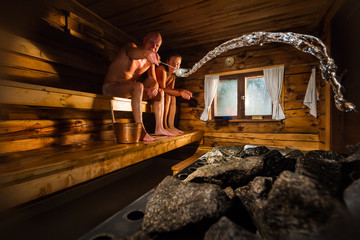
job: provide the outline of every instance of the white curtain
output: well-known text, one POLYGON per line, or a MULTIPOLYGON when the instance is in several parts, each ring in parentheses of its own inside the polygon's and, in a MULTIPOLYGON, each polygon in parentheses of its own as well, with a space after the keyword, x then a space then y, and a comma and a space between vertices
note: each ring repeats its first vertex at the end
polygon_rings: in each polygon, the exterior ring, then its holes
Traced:
POLYGON ((317 115, 317 104, 318 96, 316 86, 316 68, 314 67, 313 66, 312 71, 307 88, 303 104, 310 108, 310 114, 314 116, 316 119, 317 115))
POLYGON ((204 94, 205 108, 200 118, 202 121, 206 121, 208 120, 209 112, 212 102, 216 93, 217 88, 219 81, 219 75, 207 75, 206 77, 205 75, 204 86, 205 84, 204 94))
POLYGON ((284 73, 284 66, 280 66, 278 67, 270 68, 266 68, 263 70, 266 87, 272 101, 272 119, 280 120, 285 118, 285 116, 280 104, 279 99, 281 95, 283 81, 284 73))

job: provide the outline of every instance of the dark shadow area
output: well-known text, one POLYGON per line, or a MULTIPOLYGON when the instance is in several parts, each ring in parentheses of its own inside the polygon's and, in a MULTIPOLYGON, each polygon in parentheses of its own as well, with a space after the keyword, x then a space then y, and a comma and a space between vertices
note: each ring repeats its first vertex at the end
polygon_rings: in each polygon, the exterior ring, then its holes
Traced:
MULTIPOLYGON (((359 63, 360 41, 360 33, 358 30, 360 23, 360 2, 356 0, 350 0, 345 2, 344 6, 341 8, 332 21, 331 30, 331 52, 338 67, 337 75, 340 75, 346 71, 341 82, 344 88, 344 98, 355 104, 358 110, 360 109, 360 94, 359 96, 360 83, 359 79, 360 73, 359 63)), ((359 125, 360 119, 360 112, 339 112, 332 103, 332 138, 331 149, 340 153, 346 153, 346 145, 354 145, 360 141, 360 129, 359 125)))
MULTIPOLYGON (((42 199, 31 204, 18 209, 14 209, 1 216, 0 229, 0 239, 62 239, 77 239, 153 188, 167 175, 172 175, 171 167, 179 162, 178 160, 165 159, 161 158, 153 158, 148 160, 104 176, 42 199)), ((129 217, 134 218, 138 218, 138 213, 133 213, 136 215, 129 217)))

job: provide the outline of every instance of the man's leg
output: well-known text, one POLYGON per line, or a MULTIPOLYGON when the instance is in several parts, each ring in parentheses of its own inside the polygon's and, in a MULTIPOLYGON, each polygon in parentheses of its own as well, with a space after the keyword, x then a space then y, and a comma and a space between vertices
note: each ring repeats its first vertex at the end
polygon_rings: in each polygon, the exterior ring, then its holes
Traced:
POLYGON ((174 122, 176 111, 176 98, 175 96, 171 96, 171 99, 169 111, 169 128, 171 131, 172 132, 176 134, 181 134, 184 132, 180 130, 176 128, 175 129, 174 122))
POLYGON ((120 83, 115 83, 105 84, 103 88, 103 93, 106 95, 121 97, 125 97, 126 98, 131 97, 131 102, 132 110, 135 122, 138 123, 142 123, 142 125, 143 131, 141 136, 141 140, 146 141, 152 141, 156 140, 147 133, 143 124, 141 107, 143 95, 144 87, 142 83, 136 82, 125 81, 120 83))
POLYGON ((159 89, 159 93, 158 94, 154 99, 154 110, 156 122, 155 133, 155 135, 161 135, 170 136, 174 136, 175 134, 164 129, 163 125, 164 115, 164 91, 161 89, 159 89))

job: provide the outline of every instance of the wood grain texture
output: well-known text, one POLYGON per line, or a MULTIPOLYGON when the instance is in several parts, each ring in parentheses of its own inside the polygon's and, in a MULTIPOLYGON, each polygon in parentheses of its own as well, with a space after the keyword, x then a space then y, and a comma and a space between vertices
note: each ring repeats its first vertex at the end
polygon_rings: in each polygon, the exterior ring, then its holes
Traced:
POLYGON ((312 1, 308 0, 298 1, 283 0, 267 1, 262 0, 246 1, 229 0, 219 1, 213 1, 191 0, 187 1, 175 0, 170 2, 161 0, 159 1, 136 1, 128 2, 111 0, 105 1, 79 0, 79 2, 112 24, 138 39, 142 39, 144 33, 151 31, 161 31, 165 40, 163 47, 168 49, 176 46, 191 47, 228 40, 236 36, 254 31, 293 31, 301 29, 308 31, 314 31, 330 7, 333 0, 321 1, 312 1))
MULTIPOLYGON (((286 45, 271 44, 267 46, 236 49, 226 53, 225 55, 212 60, 201 68, 193 75, 180 82, 182 87, 193 92, 194 98, 190 101, 185 101, 181 102, 180 117, 180 128, 188 131, 201 130, 205 132, 204 145, 207 146, 237 144, 245 145, 243 144, 263 145, 277 147, 291 146, 297 148, 305 150, 314 150, 320 148, 319 130, 323 128, 324 122, 323 110, 319 111, 319 117, 315 118, 310 115, 308 108, 303 105, 304 98, 311 72, 311 67, 317 65, 315 58, 286 45), (203 86, 204 76, 208 74, 235 71, 237 67, 236 64, 240 65, 244 68, 240 71, 249 71, 250 66, 255 68, 264 67, 274 64, 285 64, 285 72, 282 95, 284 103, 283 108, 286 118, 280 121, 246 121, 240 122, 221 120, 206 122, 201 121, 200 118, 204 108, 204 90, 203 86), (225 66, 224 61, 227 56, 232 56, 235 60, 235 66, 229 67, 225 66)), ((324 101, 322 99, 326 94, 320 86, 322 82, 319 72, 316 79, 320 95, 319 110, 323 108, 324 101)), ((193 59, 197 58, 194 54, 193 59)))
POLYGON ((172 172, 173 170, 173 175, 177 174, 180 171, 188 166, 194 162, 199 158, 205 154, 209 150, 197 150, 197 152, 192 156, 171 167, 172 172))
MULTIPOLYGON (((55 88, 22 83, 18 83, 10 81, 0 80, 0 92, 2 93, 0 96, 0 104, 9 104, 33 106, 52 107, 84 109, 99 110, 109 110, 110 99, 113 101, 113 107, 115 111, 132 111, 130 99, 110 97, 107 96, 75 91, 55 88)), ((147 102, 143 102, 141 108, 143 112, 147 111, 147 102)))
POLYGON ((155 136, 156 142, 142 142, 134 144, 119 144, 111 143, 97 144, 83 148, 44 149, 43 151, 36 151, 17 155, 7 160, 0 163, 0 202, 1 210, 3 210, 66 188, 131 165, 155 156, 191 143, 200 141, 203 137, 203 133, 199 131, 172 137, 167 137, 155 136))

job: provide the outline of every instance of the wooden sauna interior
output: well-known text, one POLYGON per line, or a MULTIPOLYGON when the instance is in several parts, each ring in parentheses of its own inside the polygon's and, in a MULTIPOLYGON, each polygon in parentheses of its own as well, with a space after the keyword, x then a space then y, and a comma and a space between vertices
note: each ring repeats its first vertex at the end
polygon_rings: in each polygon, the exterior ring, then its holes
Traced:
MULTIPOLYGON (((99 217, 75 217, 77 206, 85 204, 79 200, 94 189, 105 188, 105 183, 128 176, 126 184, 138 181, 155 183, 146 187, 151 188, 171 171, 171 167, 189 157, 197 150, 206 151, 217 145, 261 145, 278 148, 288 147, 303 150, 330 150, 346 153, 346 145, 360 143, 360 118, 357 112, 340 112, 334 105, 332 88, 325 81, 317 68, 316 83, 319 95, 317 119, 309 114, 309 110, 303 103, 312 67, 318 67, 318 59, 289 45, 275 43, 234 49, 214 58, 189 77, 177 79, 176 88, 184 88, 194 93, 190 101, 177 99, 176 123, 186 134, 174 137, 160 137, 152 144, 117 145, 114 140, 109 109, 110 98, 102 95, 101 88, 108 66, 121 47, 128 42, 141 43, 144 35, 152 30, 162 33, 163 43, 159 51, 160 57, 173 50, 182 55, 182 67, 190 68, 208 52, 220 44, 235 37, 256 31, 281 32, 293 32, 313 35, 321 39, 326 45, 330 56, 335 59, 346 99, 360 107, 359 59, 358 59, 360 36, 358 29, 360 22, 360 3, 356 0, 254 0, 250 1, 228 0, 175 0, 171 1, 159 0, 71 0, 27 1, 15 0, 1 6, 0 27, 0 117, 0 201, 1 221, 19 223, 32 238, 76 239, 114 213, 116 208, 94 211, 99 217), (285 72, 280 102, 286 118, 282 120, 262 119, 224 119, 212 118, 206 122, 199 120, 204 108, 204 76, 211 74, 259 69, 284 64, 285 72), (155 171, 153 175, 146 175, 150 161, 162 166, 163 172, 155 171), (55 230, 60 218, 67 219, 65 226, 74 233, 55 230), (72 201, 71 215, 58 217, 60 211, 67 212, 62 207, 72 201), (234 58, 234 64, 228 68, 224 62, 227 57, 234 58), (28 223, 40 215, 35 221, 43 226, 28 223), (121 169, 129 169, 129 173, 120 173, 121 169), (153 158, 160 155, 161 161, 153 158), (70 220, 80 219, 79 223, 70 220)), ((117 119, 122 122, 132 122, 130 102, 126 99, 116 98, 114 102, 117 119)), ((149 102, 143 102, 144 123, 151 133, 154 128, 154 116, 149 102)), ((117 196, 132 195, 125 204, 131 202, 144 193, 131 194, 131 187, 117 196)), ((107 190, 105 198, 112 198, 113 190, 107 190)), ((100 207, 103 198, 95 198, 100 207)), ((5 225, 15 233, 16 227, 5 225)))

